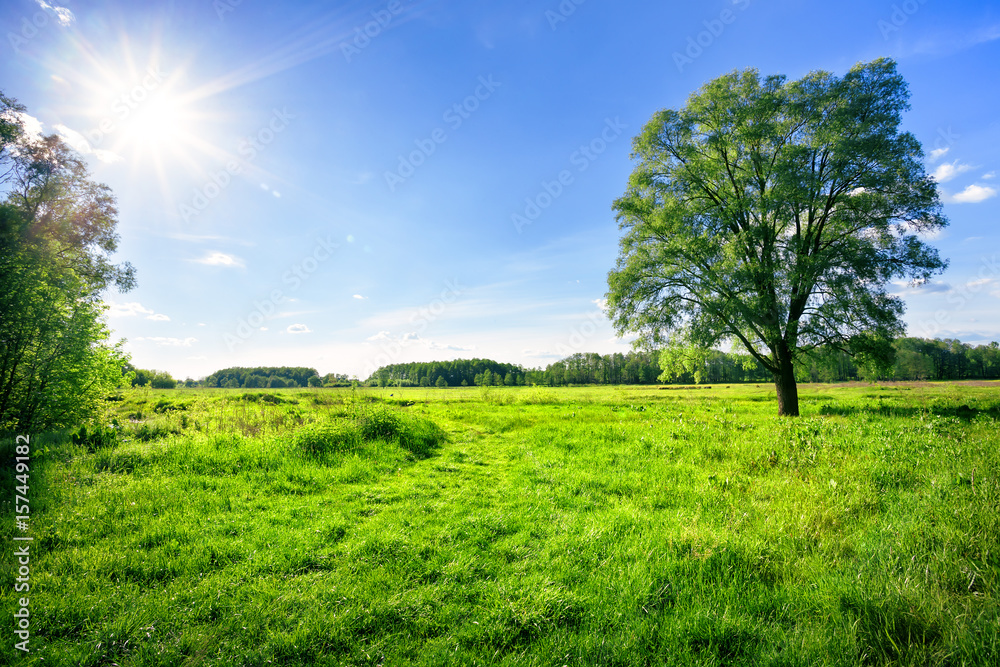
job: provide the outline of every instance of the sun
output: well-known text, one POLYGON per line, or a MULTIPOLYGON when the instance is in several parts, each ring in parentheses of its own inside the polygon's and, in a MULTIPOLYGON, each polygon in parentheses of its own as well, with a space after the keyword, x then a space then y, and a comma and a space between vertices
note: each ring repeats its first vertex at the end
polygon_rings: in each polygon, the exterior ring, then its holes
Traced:
POLYGON ((109 130, 109 149, 136 166, 150 162, 161 164, 176 160, 190 159, 202 142, 202 131, 197 104, 179 88, 180 80, 167 78, 150 67, 143 77, 130 86, 120 87, 109 107, 108 121, 104 121, 109 130))
POLYGON ((153 91, 141 101, 128 100, 131 105, 122 100, 116 105, 121 117, 121 126, 114 147, 139 159, 148 158, 163 159, 169 155, 185 149, 195 139, 197 129, 193 110, 185 105, 181 97, 168 91, 153 91))
POLYGON ((205 161, 206 153, 213 154, 212 129, 216 125, 205 110, 212 105, 203 92, 198 92, 189 77, 190 56, 165 50, 158 34, 151 35, 143 46, 123 33, 119 41, 107 47, 80 41, 77 45, 77 58, 72 75, 60 77, 68 92, 67 100, 76 99, 75 121, 67 123, 86 139, 92 152, 103 162, 122 161, 140 173, 152 168, 160 172, 205 161))

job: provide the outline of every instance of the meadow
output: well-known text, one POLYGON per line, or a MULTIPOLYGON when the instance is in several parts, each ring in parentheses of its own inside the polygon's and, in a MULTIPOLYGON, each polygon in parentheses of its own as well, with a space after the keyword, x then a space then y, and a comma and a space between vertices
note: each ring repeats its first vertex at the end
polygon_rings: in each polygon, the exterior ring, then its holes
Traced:
MULTIPOLYGON (((1000 383, 889 383, 882 385, 801 385, 801 418, 778 418, 773 386, 406 389, 134 390, 107 404, 116 429, 36 435, 32 440, 32 652, 18 664, 83 665, 1000 665, 1000 383)), ((13 440, 3 442, 5 513, 13 515, 13 440)), ((11 607, 14 564, 8 554, 0 564, 4 597, 11 607)), ((13 520, 4 520, 0 533, 12 545, 13 520)))

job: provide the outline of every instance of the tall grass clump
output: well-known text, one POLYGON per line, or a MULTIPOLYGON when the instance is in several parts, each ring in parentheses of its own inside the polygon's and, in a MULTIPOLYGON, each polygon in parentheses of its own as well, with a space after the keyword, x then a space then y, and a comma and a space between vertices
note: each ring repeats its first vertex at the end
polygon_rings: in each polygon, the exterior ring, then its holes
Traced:
POLYGON ((514 403, 515 397, 513 393, 502 388, 487 386, 483 386, 480 390, 480 398, 481 402, 489 405, 500 406, 509 405, 514 403))
POLYGON ((517 398, 517 403, 524 405, 550 405, 560 403, 559 399, 553 392, 542 389, 538 387, 533 387, 522 392, 517 398))
POLYGON ((384 442, 393 443, 419 457, 426 457, 444 440, 444 433, 436 424, 429 420, 408 415, 379 404, 365 403, 355 403, 348 416, 314 422, 299 428, 293 436, 293 443, 301 451, 311 456, 321 458, 333 454, 356 451, 372 443, 384 442))

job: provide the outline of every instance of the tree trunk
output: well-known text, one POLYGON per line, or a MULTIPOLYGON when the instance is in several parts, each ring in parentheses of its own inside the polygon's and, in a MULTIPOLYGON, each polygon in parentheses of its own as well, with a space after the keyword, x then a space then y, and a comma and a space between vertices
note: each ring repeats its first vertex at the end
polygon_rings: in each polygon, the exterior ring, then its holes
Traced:
POLYGON ((779 416, 799 416, 799 409, 797 387, 791 355, 787 347, 782 343, 779 347, 779 369, 774 375, 779 411, 779 416))

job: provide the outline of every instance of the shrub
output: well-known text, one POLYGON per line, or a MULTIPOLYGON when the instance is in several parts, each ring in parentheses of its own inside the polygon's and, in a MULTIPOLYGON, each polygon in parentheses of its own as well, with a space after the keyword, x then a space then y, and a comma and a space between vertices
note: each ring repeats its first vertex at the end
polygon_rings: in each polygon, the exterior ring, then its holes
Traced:
POLYGON ((383 441, 394 443, 418 456, 427 456, 444 438, 444 433, 437 425, 428 420, 407 415, 378 404, 357 404, 352 416, 338 421, 326 421, 309 424, 297 430, 293 437, 293 445, 308 455, 320 457, 328 454, 353 450, 367 443, 383 441))
POLYGON ((128 429, 128 433, 140 442, 147 442, 166 438, 171 435, 181 434, 181 430, 174 428, 159 424, 145 422, 137 424, 128 429))
POLYGON ((76 445, 81 445, 86 447, 90 452, 94 452, 100 449, 110 448, 115 446, 118 442, 118 432, 114 426, 106 426, 101 424, 93 425, 89 433, 86 425, 80 427, 78 431, 72 435, 72 442, 76 445))
POLYGON ((320 457, 333 453, 348 451, 356 447, 360 444, 359 434, 353 424, 349 422, 332 423, 328 422, 318 422, 305 425, 297 430, 292 438, 293 445, 308 455, 320 457))

